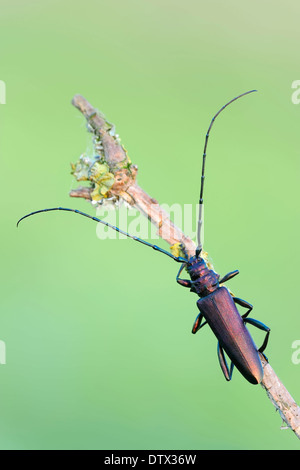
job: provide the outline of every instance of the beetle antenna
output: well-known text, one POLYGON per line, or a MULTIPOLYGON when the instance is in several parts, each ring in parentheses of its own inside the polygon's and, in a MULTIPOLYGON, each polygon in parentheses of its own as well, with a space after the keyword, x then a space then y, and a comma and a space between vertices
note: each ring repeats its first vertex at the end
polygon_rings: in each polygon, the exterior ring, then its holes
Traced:
POLYGON ((204 174, 205 170, 206 154, 207 147, 209 135, 214 122, 218 115, 229 105, 240 98, 258 90, 250 90, 252 91, 245 92, 234 98, 227 103, 221 108, 219 110, 212 119, 206 134, 203 154, 202 161, 202 166, 201 185, 200 189, 199 208, 198 226, 197 237, 197 241, 198 245, 196 251, 196 257, 199 257, 203 247, 201 239, 201 231, 203 220, 203 199, 204 181, 205 177, 204 174))
POLYGON ((155 250, 164 254, 170 257, 176 261, 182 263, 186 263, 187 259, 180 257, 176 257, 169 252, 163 249, 144 240, 130 234, 115 226, 114 226, 107 222, 75 209, 66 208, 60 207, 55 208, 50 208, 36 211, 28 214, 22 217, 17 223, 17 227, 22 220, 33 215, 44 212, 55 211, 59 210, 64 211, 73 212, 81 215, 103 224, 122 234, 126 236, 147 246, 151 247, 155 250))

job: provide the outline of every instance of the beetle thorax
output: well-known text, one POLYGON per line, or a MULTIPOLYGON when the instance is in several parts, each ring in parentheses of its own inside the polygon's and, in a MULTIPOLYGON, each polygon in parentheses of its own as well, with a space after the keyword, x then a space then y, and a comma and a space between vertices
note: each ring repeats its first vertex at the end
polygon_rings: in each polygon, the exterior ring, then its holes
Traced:
POLYGON ((214 291, 219 287, 218 281, 220 276, 212 270, 207 267, 206 263, 203 258, 194 256, 195 257, 190 258, 186 266, 186 269, 189 274, 191 278, 192 284, 191 290, 196 293, 201 297, 205 297, 214 291))

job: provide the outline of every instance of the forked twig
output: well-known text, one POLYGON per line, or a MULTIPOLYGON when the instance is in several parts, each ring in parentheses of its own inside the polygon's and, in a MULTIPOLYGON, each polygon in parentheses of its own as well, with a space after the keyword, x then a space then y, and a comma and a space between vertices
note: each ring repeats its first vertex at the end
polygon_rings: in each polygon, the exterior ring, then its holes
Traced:
MULTIPOLYGON (((168 213, 160 207, 159 203, 145 192, 136 182, 137 166, 131 164, 126 151, 112 130, 113 126, 107 122, 102 113, 95 109, 82 95, 75 95, 71 103, 86 117, 88 130, 92 133, 102 158, 101 163, 105 161, 108 165, 111 178, 109 187, 101 190, 104 199, 115 198, 124 201, 131 206, 136 208, 144 215, 157 227, 159 236, 171 246, 182 244, 189 255, 194 255, 196 248, 195 243, 173 224, 168 213)), ((264 375, 261 385, 266 391, 269 398, 280 414, 283 420, 300 440, 300 409, 265 358, 261 354, 261 359, 264 371, 264 375)), ((92 201, 95 194, 95 189, 102 188, 100 179, 87 178, 93 183, 90 188, 80 187, 70 192, 70 197, 80 197, 92 201)))

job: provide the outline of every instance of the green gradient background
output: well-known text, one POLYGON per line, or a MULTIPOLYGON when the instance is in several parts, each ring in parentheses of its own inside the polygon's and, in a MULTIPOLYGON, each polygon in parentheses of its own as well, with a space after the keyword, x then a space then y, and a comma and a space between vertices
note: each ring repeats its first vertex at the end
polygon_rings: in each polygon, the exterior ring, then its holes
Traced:
MULTIPOLYGON (((268 349, 269 361, 296 400, 300 402, 300 366, 292 363, 292 342, 300 337, 298 272, 299 258, 299 143, 300 106, 291 103, 291 83, 299 78, 299 5, 294 1, 137 1, 1 1, 1 49, 0 78, 7 83, 7 104, 0 106, 1 196, 1 299, 0 338, 7 346, 7 365, 0 365, 0 449, 298 449, 300 443, 290 430, 280 430, 281 420, 260 387, 249 385, 236 371, 232 383, 226 383, 217 362, 216 340, 207 328, 194 337, 190 332, 197 310, 195 297, 174 283, 178 265, 132 241, 98 240, 94 223, 75 216, 59 213, 36 217, 15 229, 16 220, 31 210, 62 205, 95 213, 84 200, 69 200, 69 190, 77 185, 70 174, 70 161, 75 161, 90 143, 81 115, 70 103, 74 94, 81 93, 113 121, 133 162, 139 166, 139 184, 161 202, 188 204, 197 202, 200 179, 200 161, 205 133, 212 116, 228 99, 255 87, 259 93, 248 96, 222 114, 212 132, 207 163, 205 230, 205 247, 221 275, 238 268, 241 274, 229 285, 235 293, 255 305, 254 315, 273 329, 268 349)), ((252 330, 258 343, 264 335, 252 330)))

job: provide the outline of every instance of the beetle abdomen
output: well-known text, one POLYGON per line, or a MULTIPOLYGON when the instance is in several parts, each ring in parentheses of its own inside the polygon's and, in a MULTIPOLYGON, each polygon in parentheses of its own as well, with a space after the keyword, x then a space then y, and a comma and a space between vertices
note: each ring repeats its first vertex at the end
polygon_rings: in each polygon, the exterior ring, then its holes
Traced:
POLYGON ((197 305, 217 338, 221 346, 236 367, 249 382, 255 384, 260 383, 263 377, 263 369, 256 346, 240 315, 228 290, 224 287, 220 287, 208 296, 198 300, 197 305))

